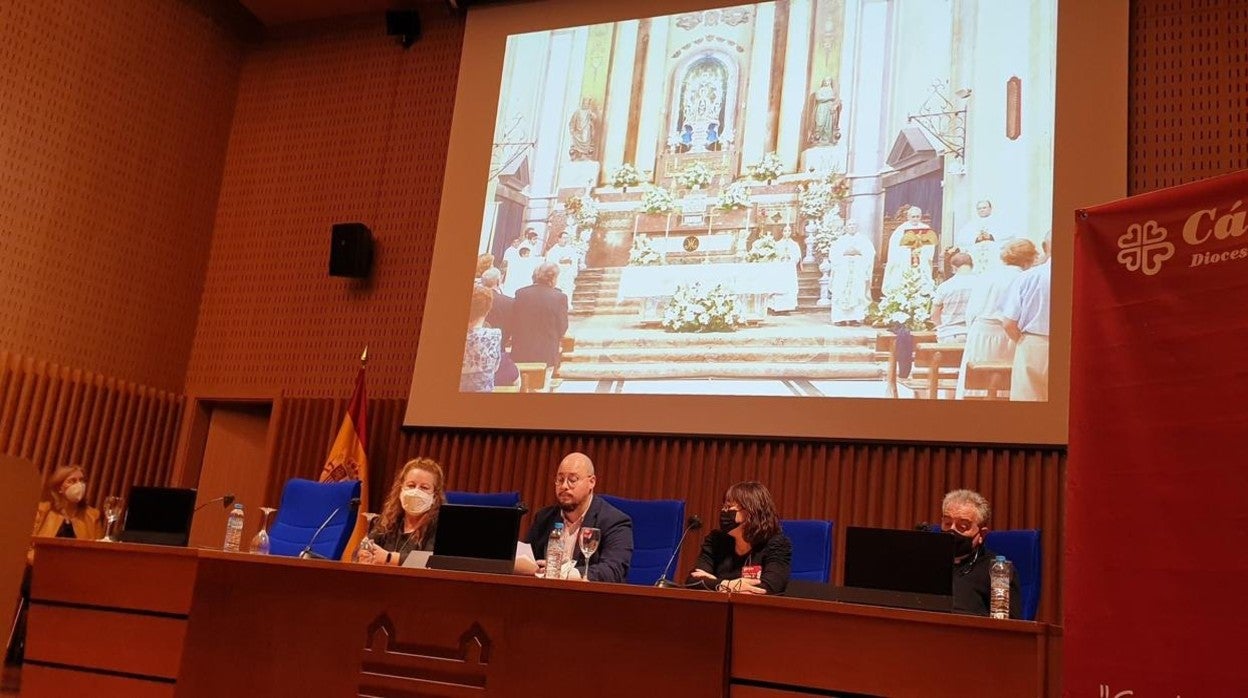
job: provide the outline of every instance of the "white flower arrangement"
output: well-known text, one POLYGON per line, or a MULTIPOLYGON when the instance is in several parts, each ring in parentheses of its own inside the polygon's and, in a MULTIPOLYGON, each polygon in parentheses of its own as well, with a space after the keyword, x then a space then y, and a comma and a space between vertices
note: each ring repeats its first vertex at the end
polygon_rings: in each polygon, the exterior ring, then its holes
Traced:
POLYGON ((648 266, 664 264, 664 257, 659 251, 655 249, 649 238, 642 233, 635 240, 629 256, 629 265, 638 266, 648 266))
POLYGON ((925 330, 930 328, 931 311, 935 290, 935 283, 929 274, 918 268, 909 268, 904 271, 902 284, 884 297, 875 305, 871 313, 871 321, 878 326, 901 325, 913 331, 925 330))
POLYGON ((720 210, 730 210, 747 208, 751 202, 750 188, 742 182, 734 182, 723 189, 719 194, 716 205, 720 210))
POLYGON ((762 231, 752 244, 746 254, 746 261, 761 263, 778 261, 780 257, 775 238, 770 232, 762 231))
POLYGON ((623 189, 638 186, 642 181, 640 172, 632 163, 626 163, 616 170, 612 176, 612 182, 613 186, 623 189))
POLYGON ((706 290, 701 283, 695 281, 690 284, 678 286, 664 313, 662 324, 669 332, 732 332, 745 322, 737 306, 737 298, 720 283, 706 290))
POLYGON ((713 181, 713 174, 707 166, 700 162, 695 162, 676 174, 674 178, 679 185, 684 188, 695 188, 707 186, 713 181))
POLYGON ((675 199, 670 191, 662 187, 654 187, 646 191, 641 200, 641 210, 647 213, 667 213, 673 211, 676 207, 675 199))
POLYGON ((589 229, 595 226, 599 218, 599 212, 597 201, 590 196, 584 196, 574 195, 565 202, 565 210, 569 219, 580 229, 589 229))
POLYGON ((839 173, 833 173, 799 187, 799 205, 801 214, 809 218, 822 218, 834 204, 838 204, 849 198, 850 191, 848 179, 839 173))
POLYGON ((747 173, 750 178, 757 181, 769 183, 778 178, 784 171, 784 167, 783 163, 775 152, 765 154, 761 161, 747 168, 747 173))

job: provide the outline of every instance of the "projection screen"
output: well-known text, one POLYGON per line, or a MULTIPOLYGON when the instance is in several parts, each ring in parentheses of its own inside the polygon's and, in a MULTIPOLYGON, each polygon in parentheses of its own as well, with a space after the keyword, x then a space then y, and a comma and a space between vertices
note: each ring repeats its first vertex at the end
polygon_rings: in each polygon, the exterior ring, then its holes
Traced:
POLYGON ((475 9, 468 16, 429 290, 405 423, 411 426, 782 436, 992 443, 1065 443, 1072 219, 1074 208, 1125 194, 1126 4, 1012 0, 793 0, 746 4, 686 0, 601 3, 555 0, 475 9))

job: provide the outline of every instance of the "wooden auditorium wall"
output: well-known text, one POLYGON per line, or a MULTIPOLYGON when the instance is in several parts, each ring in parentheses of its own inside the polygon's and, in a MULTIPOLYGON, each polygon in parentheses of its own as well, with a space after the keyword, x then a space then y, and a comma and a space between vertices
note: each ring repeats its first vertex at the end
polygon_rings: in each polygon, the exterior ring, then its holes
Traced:
POLYGON ((193 336, 243 49, 234 28, 205 4, 187 0, 133 0, 95 3, 0 2, 0 214, 0 452, 30 459, 45 473, 62 463, 81 463, 88 469, 91 502, 132 484, 167 481, 185 374, 193 336))

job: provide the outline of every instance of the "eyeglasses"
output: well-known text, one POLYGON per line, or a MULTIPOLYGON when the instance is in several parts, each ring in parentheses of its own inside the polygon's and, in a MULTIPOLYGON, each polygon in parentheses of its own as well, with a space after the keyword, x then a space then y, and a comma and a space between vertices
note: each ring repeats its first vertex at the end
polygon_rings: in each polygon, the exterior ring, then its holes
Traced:
POLYGON ((582 480, 577 476, 556 476, 554 483, 557 488, 565 486, 573 489, 582 480))
POLYGON ((946 531, 951 530, 955 530, 961 533, 966 533, 979 526, 977 522, 964 518, 954 518, 943 514, 941 521, 941 529, 946 531))

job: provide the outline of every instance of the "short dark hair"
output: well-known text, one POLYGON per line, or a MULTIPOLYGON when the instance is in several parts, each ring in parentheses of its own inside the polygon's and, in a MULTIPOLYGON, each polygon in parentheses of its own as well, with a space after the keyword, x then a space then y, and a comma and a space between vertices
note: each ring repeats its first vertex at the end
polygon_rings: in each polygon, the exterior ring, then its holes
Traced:
POLYGON ((490 289, 479 285, 474 285, 471 300, 469 322, 475 322, 484 318, 488 315, 492 307, 494 293, 490 289))

